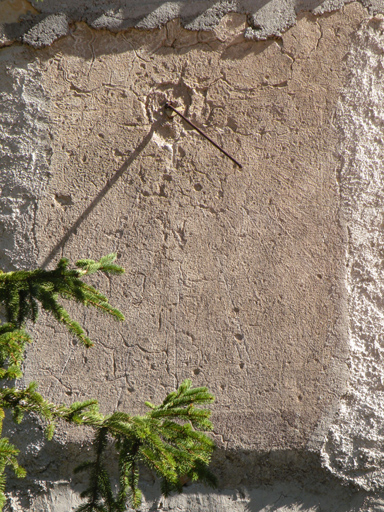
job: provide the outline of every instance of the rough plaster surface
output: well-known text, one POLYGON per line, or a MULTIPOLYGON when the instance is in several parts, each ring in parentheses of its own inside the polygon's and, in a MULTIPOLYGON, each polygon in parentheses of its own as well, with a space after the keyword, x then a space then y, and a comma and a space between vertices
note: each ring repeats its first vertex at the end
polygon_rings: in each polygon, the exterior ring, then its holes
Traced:
MULTIPOLYGON (((14 9, 10 9, 10 0, 0 0, 0 44, 6 45, 16 41, 21 41, 37 48, 49 45, 55 40, 69 33, 74 22, 85 21, 93 28, 117 31, 133 27, 148 29, 157 28, 174 19, 178 18, 187 29, 207 31, 218 25, 224 16, 230 13, 247 14, 247 23, 242 31, 248 39, 263 40, 273 36, 280 36, 296 22, 298 14, 304 11, 310 11, 317 15, 339 9, 350 2, 343 0, 219 0, 215 2, 211 0, 120 0, 119 2, 103 0, 67 0, 61 3, 54 0, 31 0, 30 9, 26 8, 27 0, 17 0, 17 3, 23 2, 21 20, 14 20, 14 9), (41 13, 36 15, 36 9, 41 13)), ((384 0, 361 0, 362 4, 372 13, 384 13, 384 0)))
POLYGON ((323 452, 325 463, 337 474, 352 479, 367 488, 383 486, 384 397, 383 334, 384 320, 383 297, 383 197, 384 193, 383 168, 384 40, 384 23, 382 19, 374 18, 363 25, 357 34, 347 63, 351 71, 347 85, 341 97, 337 115, 337 121, 343 131, 342 153, 343 159, 340 177, 343 213, 348 227, 349 239, 347 259, 347 276, 350 341, 351 351, 349 388, 340 405, 340 409, 328 436, 323 452))
POLYGON ((43 195, 48 180, 50 156, 52 152, 48 133, 47 122, 46 95, 40 83, 41 79, 39 68, 22 48, 13 48, 10 56, 6 50, 0 53, 1 88, 0 92, 1 112, 0 135, 0 234, 1 238, 0 255, 2 267, 8 270, 37 264, 37 248, 34 236, 34 224, 38 199, 43 195))
MULTIPOLYGON (((164 512, 184 512, 188 511, 201 512, 221 512, 225 511, 236 512, 304 512, 317 512, 321 510, 328 512, 382 511, 382 504, 377 501, 366 500, 356 493, 340 489, 335 490, 332 486, 325 486, 318 492, 309 491, 295 483, 281 483, 273 486, 263 486, 257 489, 238 489, 224 490, 219 494, 197 486, 192 490, 186 490, 183 494, 165 499, 158 496, 158 489, 153 490, 153 486, 145 486, 143 490, 145 495, 144 503, 140 508, 141 512, 159 511, 164 512)), ((67 487, 67 482, 63 481, 51 486, 46 494, 36 500, 29 512, 68 512, 81 504, 78 494, 67 487)), ((12 512, 23 512, 24 508, 20 506, 17 499, 13 498, 12 512)))
MULTIPOLYGON (((30 348, 26 364, 26 380, 39 379, 42 393, 54 400, 67 402, 95 396, 105 412, 118 408, 139 412, 144 400, 158 401, 185 377, 192 377, 195 384, 208 385, 218 398, 214 408, 215 435, 220 447, 213 463, 225 491, 207 494, 196 488, 161 505, 149 480, 144 510, 299 510, 318 511, 384 510, 382 501, 338 484, 345 479, 370 491, 382 481, 377 467, 381 461, 380 272, 381 186, 380 180, 382 23, 374 18, 359 28, 367 13, 359 4, 352 4, 324 18, 306 14, 277 41, 257 42, 246 40, 247 18, 239 14, 226 15, 213 30, 196 32, 182 28, 177 19, 153 31, 132 29, 116 34, 92 29, 83 23, 73 25, 69 36, 40 51, 14 45, 0 50, 2 109, 3 188, 0 223, 4 232, 0 264, 5 269, 36 264, 50 267, 62 254, 74 260, 115 251, 127 272, 124 277, 95 281, 126 314, 126 324, 116 324, 89 312, 74 311, 96 342, 96 348, 85 351, 48 318, 34 330, 37 343, 30 348), (185 113, 245 165, 242 172, 178 118, 168 119, 162 109, 168 98, 178 103, 185 113), (347 284, 344 253, 348 253, 347 284), (80 364, 88 378, 78 372, 80 364)), ((44 443, 39 425, 29 426, 30 438, 12 427, 10 431, 27 450, 24 463, 31 469, 21 493, 12 496, 8 510, 68 510, 76 505, 81 482, 71 478, 75 455, 87 456, 87 434, 62 429, 50 445, 44 443)))

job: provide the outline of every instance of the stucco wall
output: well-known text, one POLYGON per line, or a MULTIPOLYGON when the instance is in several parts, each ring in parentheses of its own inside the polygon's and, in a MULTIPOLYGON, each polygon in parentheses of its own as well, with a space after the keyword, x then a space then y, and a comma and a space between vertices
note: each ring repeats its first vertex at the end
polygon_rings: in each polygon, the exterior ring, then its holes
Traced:
MULTIPOLYGON (((154 29, 98 30, 80 22, 67 25, 70 34, 39 50, 4 39, 0 55, 1 112, 0 135, 0 195, 1 263, 4 270, 41 265, 48 268, 63 255, 73 260, 116 252, 127 273, 122 277, 94 281, 127 316, 123 326, 86 311, 73 310, 97 345, 89 351, 81 348, 49 318, 34 328, 36 343, 30 348, 25 367, 26 381, 38 380, 44 396, 67 403, 95 396, 105 412, 118 409, 141 412, 144 400, 158 401, 188 376, 197 385, 207 385, 217 398, 213 413, 218 450, 213 461, 222 488, 213 494, 193 486, 184 496, 161 502, 164 510, 382 510, 376 492, 382 484, 382 392, 381 331, 383 312, 381 297, 382 196, 382 116, 383 22, 355 2, 327 15, 299 14, 297 22, 277 39, 258 41, 248 39, 249 16, 234 12, 218 18, 211 30, 184 29, 178 18, 154 29), (243 164, 242 171, 179 118, 167 118, 163 106, 167 100, 175 101, 189 117, 243 164), (79 365, 88 377, 86 382, 78 370, 79 365)), ((44 443, 39 426, 30 424, 30 437, 10 426, 27 451, 25 462, 30 474, 10 500, 9 510, 68 510, 77 503, 81 482, 72 477, 75 454, 87 452, 87 434, 61 428, 52 444, 44 443)), ((157 488, 147 476, 145 510, 161 508, 157 488)), ((9 17, 7 27, 19 24, 9 17)))

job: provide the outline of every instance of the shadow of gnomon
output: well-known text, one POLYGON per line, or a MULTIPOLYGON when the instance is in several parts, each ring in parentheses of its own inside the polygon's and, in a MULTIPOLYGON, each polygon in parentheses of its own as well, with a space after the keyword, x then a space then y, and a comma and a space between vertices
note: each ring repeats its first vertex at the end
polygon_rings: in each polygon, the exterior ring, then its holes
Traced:
POLYGON ((161 120, 157 120, 153 124, 149 132, 135 149, 129 157, 108 181, 77 219, 62 238, 56 244, 49 253, 41 264, 41 267, 44 268, 52 261, 57 254, 65 245, 73 234, 75 234, 80 225, 86 220, 94 209, 99 204, 109 191, 130 167, 143 151, 151 140, 154 133, 161 123, 161 120))

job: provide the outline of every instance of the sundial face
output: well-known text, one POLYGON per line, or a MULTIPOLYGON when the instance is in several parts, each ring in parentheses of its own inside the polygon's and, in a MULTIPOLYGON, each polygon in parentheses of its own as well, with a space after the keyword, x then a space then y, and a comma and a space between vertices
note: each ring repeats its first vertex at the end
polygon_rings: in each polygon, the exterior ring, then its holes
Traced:
MULTIPOLYGON (((309 78, 319 57, 311 53, 296 78, 292 78, 292 60, 277 43, 241 43, 242 52, 224 41, 211 53, 198 45, 182 51, 167 46, 156 52, 149 50, 163 39, 159 32, 147 40, 147 35, 134 31, 129 41, 120 36, 98 35, 81 25, 74 34, 76 44, 62 40, 60 67, 50 66, 47 75, 53 109, 56 168, 36 220, 41 259, 45 258, 75 224, 76 228, 63 246, 69 258, 85 257, 84 251, 117 252, 128 273, 113 289, 128 322, 118 327, 106 321, 96 329, 103 346, 89 354, 87 364, 94 374, 93 389, 106 406, 113 404, 125 409, 135 408, 145 400, 159 400, 163 388, 169 390, 188 376, 212 389, 216 395, 215 420, 228 448, 242 445, 248 448, 303 446, 310 440, 323 409, 337 390, 331 382, 336 347, 342 351, 343 337, 333 335, 341 315, 341 305, 330 289, 338 290, 344 251, 342 230, 336 221, 338 187, 334 170, 337 138, 327 112, 329 101, 337 102, 337 94, 329 95, 325 86, 313 97, 318 78, 309 78), (188 111, 181 112, 244 166, 242 170, 177 115, 171 120, 163 113, 166 100, 188 99, 188 111), (51 198, 58 194, 71 194, 71 205, 56 205, 51 198), (105 361, 113 355, 116 369, 104 371, 105 361), (182 85, 178 84, 188 61, 182 85), (163 116, 154 117, 162 109, 163 116)), ((74 379, 79 392, 74 362, 68 364, 62 378, 74 379)), ((63 363, 60 352, 52 354, 52 364, 59 369, 63 363)), ((55 383, 50 389, 59 396, 63 389, 55 383)), ((339 74, 341 60, 334 63, 339 74)), ((39 369, 35 362, 30 375, 39 369)))

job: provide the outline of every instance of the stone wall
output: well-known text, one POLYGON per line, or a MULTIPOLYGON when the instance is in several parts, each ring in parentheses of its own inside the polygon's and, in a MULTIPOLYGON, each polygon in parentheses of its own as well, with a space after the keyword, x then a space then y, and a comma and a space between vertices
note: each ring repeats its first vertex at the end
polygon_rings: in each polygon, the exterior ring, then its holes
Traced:
MULTIPOLYGON (((90 311, 71 310, 87 329, 96 346, 86 351, 47 317, 34 328, 35 344, 28 350, 24 381, 39 380, 41 392, 48 398, 65 403, 95 397, 105 413, 118 409, 141 413, 144 400, 159 401, 185 378, 192 378, 195 385, 207 385, 217 398, 212 412, 218 449, 213 463, 221 488, 213 493, 192 485, 183 496, 163 500, 149 474, 146 478, 144 510, 238 511, 301 510, 383 510, 378 492, 383 483, 383 376, 381 328, 383 324, 382 272, 383 181, 382 176, 384 21, 355 2, 330 13, 298 12, 297 19, 267 34, 281 37, 257 41, 250 18, 262 17, 264 7, 225 9, 206 26, 206 5, 199 26, 185 15, 132 28, 122 22, 114 26, 76 21, 73 12, 57 12, 48 0, 37 11, 25 2, 17 7, 26 16, 19 22, 8 1, 3 0, 3 47, 0 51, 1 122, 0 127, 0 197, 1 267, 5 270, 39 265, 49 269, 62 255, 74 260, 115 252, 126 273, 122 278, 98 278, 93 280, 125 314, 126 322, 119 325, 90 311), (242 170, 180 119, 165 115, 164 102, 173 101, 180 110, 243 164, 242 170), (79 365, 89 377, 86 383, 79 373, 79 365), (65 16, 66 25, 51 25, 65 16), (54 35, 47 42, 37 35, 54 35)), ((30 472, 25 482, 12 482, 9 510, 66 511, 78 504, 82 482, 72 475, 75 457, 87 453, 87 433, 61 428, 51 445, 44 442, 40 426, 32 422, 21 430, 8 427, 25 449, 24 462, 30 472)))

